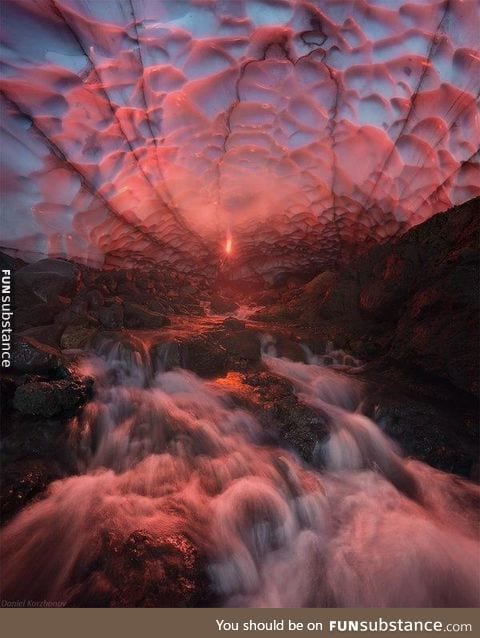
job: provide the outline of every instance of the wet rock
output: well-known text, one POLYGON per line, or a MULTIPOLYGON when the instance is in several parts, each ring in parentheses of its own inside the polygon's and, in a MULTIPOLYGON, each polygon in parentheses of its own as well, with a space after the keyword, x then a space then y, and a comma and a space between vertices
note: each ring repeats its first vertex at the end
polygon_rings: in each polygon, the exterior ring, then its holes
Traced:
POLYGON ((228 360, 226 348, 222 346, 210 335, 204 335, 202 334, 181 343, 180 357, 182 367, 186 368, 194 372, 200 376, 208 377, 224 373, 227 369, 228 360))
POLYGON ((60 328, 62 332, 69 326, 88 327, 92 327, 99 326, 99 322, 94 313, 88 310, 86 302, 77 302, 73 304, 68 308, 57 316, 54 323, 60 328))
POLYGON ((71 262, 57 259, 45 259, 25 266, 17 271, 16 276, 16 285, 29 290, 38 298, 45 302, 53 300, 59 295, 64 295, 70 297, 74 294, 78 287, 80 279, 80 272, 78 267, 71 262))
POLYGON ((233 330, 219 331, 212 333, 212 338, 225 350, 229 363, 229 369, 236 370, 235 364, 242 361, 246 364, 250 364, 258 362, 261 357, 261 344, 258 335, 252 330, 233 330))
POLYGON ((170 307, 168 303, 164 299, 160 299, 156 297, 153 297, 145 300, 145 304, 149 310, 163 314, 168 313, 170 307))
POLYGON ((8 464, 2 468, 2 489, 0 493, 0 515, 2 524, 4 524, 35 498, 44 492, 48 485, 62 476, 61 470, 53 460, 35 458, 33 459, 24 459, 8 464))
POLYGON ((135 530, 124 540, 113 534, 104 535, 102 552, 96 564, 96 570, 84 583, 81 589, 69 603, 78 606, 138 607, 189 607, 209 604, 213 599, 206 571, 206 560, 186 535, 180 532, 164 536, 157 535, 145 530, 135 530))
POLYGON ((279 335, 274 340, 273 346, 276 350, 277 356, 287 358, 293 361, 307 363, 307 355, 301 344, 283 335, 279 335))
POLYGON ((124 324, 126 328, 135 328, 139 329, 146 328, 159 328, 169 324, 168 318, 157 312, 150 310, 146 307, 138 304, 137 303, 125 302, 124 311, 124 324))
POLYGON ((452 472, 469 478, 477 458, 477 442, 461 437, 461 429, 452 428, 453 421, 462 421, 462 416, 450 414, 446 411, 429 403, 402 396, 392 392, 389 397, 384 397, 375 411, 375 418, 388 435, 399 442, 406 454, 447 472, 452 472))
POLYGON ((20 373, 45 374, 55 377, 61 377, 65 372, 64 362, 60 352, 56 349, 29 336, 16 336, 13 342, 12 353, 12 371, 20 373))
POLYGON ((295 395, 292 385, 286 379, 265 371, 245 375, 245 383, 253 388, 251 399, 254 412, 262 425, 282 440, 284 444, 293 449, 307 462, 319 463, 318 450, 321 443, 328 435, 329 429, 327 416, 319 411, 302 404, 295 395))
POLYGON ((21 413, 28 415, 51 417, 63 413, 72 413, 83 404, 87 401, 91 393, 88 385, 72 379, 65 379, 53 381, 31 381, 19 386, 16 390, 13 400, 13 407, 21 413))

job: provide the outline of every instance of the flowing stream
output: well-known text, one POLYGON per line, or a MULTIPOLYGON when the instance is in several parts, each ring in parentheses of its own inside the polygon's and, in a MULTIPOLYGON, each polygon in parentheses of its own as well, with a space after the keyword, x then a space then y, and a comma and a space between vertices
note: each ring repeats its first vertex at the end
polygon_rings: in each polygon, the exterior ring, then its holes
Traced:
MULTIPOLYGON (((207 579, 220 605, 283 607, 318 606, 475 606, 480 603, 478 526, 474 504, 480 498, 477 486, 413 460, 405 460, 397 446, 362 411, 362 384, 312 356, 308 365, 277 357, 273 346, 266 347, 262 358, 268 369, 290 380, 300 400, 327 415, 332 428, 328 440, 316 451, 324 469, 308 468, 293 452, 266 443, 261 427, 251 413, 234 405, 226 389, 184 370, 165 372, 155 369, 142 342, 133 338, 133 347, 107 341, 82 369, 96 378, 97 396, 70 425, 70 439, 78 460, 78 475, 51 483, 46 496, 25 509, 1 531, 2 554, 2 598, 62 601, 89 599, 122 584, 113 582, 109 564, 118 558, 109 555, 105 539, 116 538, 118 547, 140 529, 154 539, 164 539, 181 531, 205 557, 207 579)), ((159 561, 145 565, 141 583, 166 578, 159 561)))

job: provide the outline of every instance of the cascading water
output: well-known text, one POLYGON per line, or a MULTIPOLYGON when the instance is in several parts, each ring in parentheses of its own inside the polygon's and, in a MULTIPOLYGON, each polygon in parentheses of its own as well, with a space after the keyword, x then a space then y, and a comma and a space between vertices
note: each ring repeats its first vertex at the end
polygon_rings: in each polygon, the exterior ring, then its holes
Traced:
MULTIPOLYGON (((396 447, 361 410, 362 389, 360 383, 315 359, 308 365, 277 357, 270 343, 263 356, 264 365, 291 381, 300 400, 327 415, 331 428, 330 437, 317 453, 320 469, 307 468, 294 453, 267 443, 253 414, 234 405, 227 391, 184 370, 158 371, 138 339, 126 343, 104 342, 82 371, 96 377, 97 396, 71 424, 71 443, 76 452, 79 474, 53 483, 44 498, 22 511, 1 533, 3 599, 63 600, 70 604, 112 603, 146 604, 118 597, 118 591, 131 586, 116 570, 119 549, 139 537, 160 550, 147 560, 134 556, 138 583, 145 589, 173 577, 165 565, 168 543, 175 539, 178 546, 196 548, 216 604, 231 606, 297 607, 302 606, 474 606, 480 603, 477 573, 479 542, 471 503, 480 496, 476 486, 415 461, 404 460, 396 447)), ((187 560, 182 576, 186 591, 196 586, 184 576, 194 570, 187 560)))

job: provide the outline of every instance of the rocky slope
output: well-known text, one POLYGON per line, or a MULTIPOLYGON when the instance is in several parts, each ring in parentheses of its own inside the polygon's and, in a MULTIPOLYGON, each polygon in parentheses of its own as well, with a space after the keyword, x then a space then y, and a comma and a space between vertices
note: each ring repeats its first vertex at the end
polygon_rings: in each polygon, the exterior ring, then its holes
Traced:
POLYGON ((479 396, 478 355, 479 333, 479 287, 480 197, 434 217, 387 244, 375 248, 340 272, 323 271, 304 286, 284 293, 277 303, 258 314, 258 318, 295 325, 303 329, 313 346, 321 347, 329 340, 367 361, 378 360, 409 370, 415 370, 445 383, 468 397, 479 396))

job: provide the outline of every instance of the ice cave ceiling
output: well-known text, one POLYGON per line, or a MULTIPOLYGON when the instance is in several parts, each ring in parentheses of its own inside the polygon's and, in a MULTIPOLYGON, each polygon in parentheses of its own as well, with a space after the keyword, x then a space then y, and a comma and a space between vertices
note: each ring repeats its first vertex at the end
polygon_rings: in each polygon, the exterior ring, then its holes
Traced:
POLYGON ((478 103, 480 82, 480 5, 478 0, 274 0, 9 0, 3 3, 2 135, 3 245, 26 255, 57 254, 95 263, 135 263, 138 258, 173 263, 187 270, 218 260, 230 240, 232 262, 241 270, 264 274, 320 266, 330 267, 372 244, 402 232, 441 210, 480 194, 480 123, 478 103))

